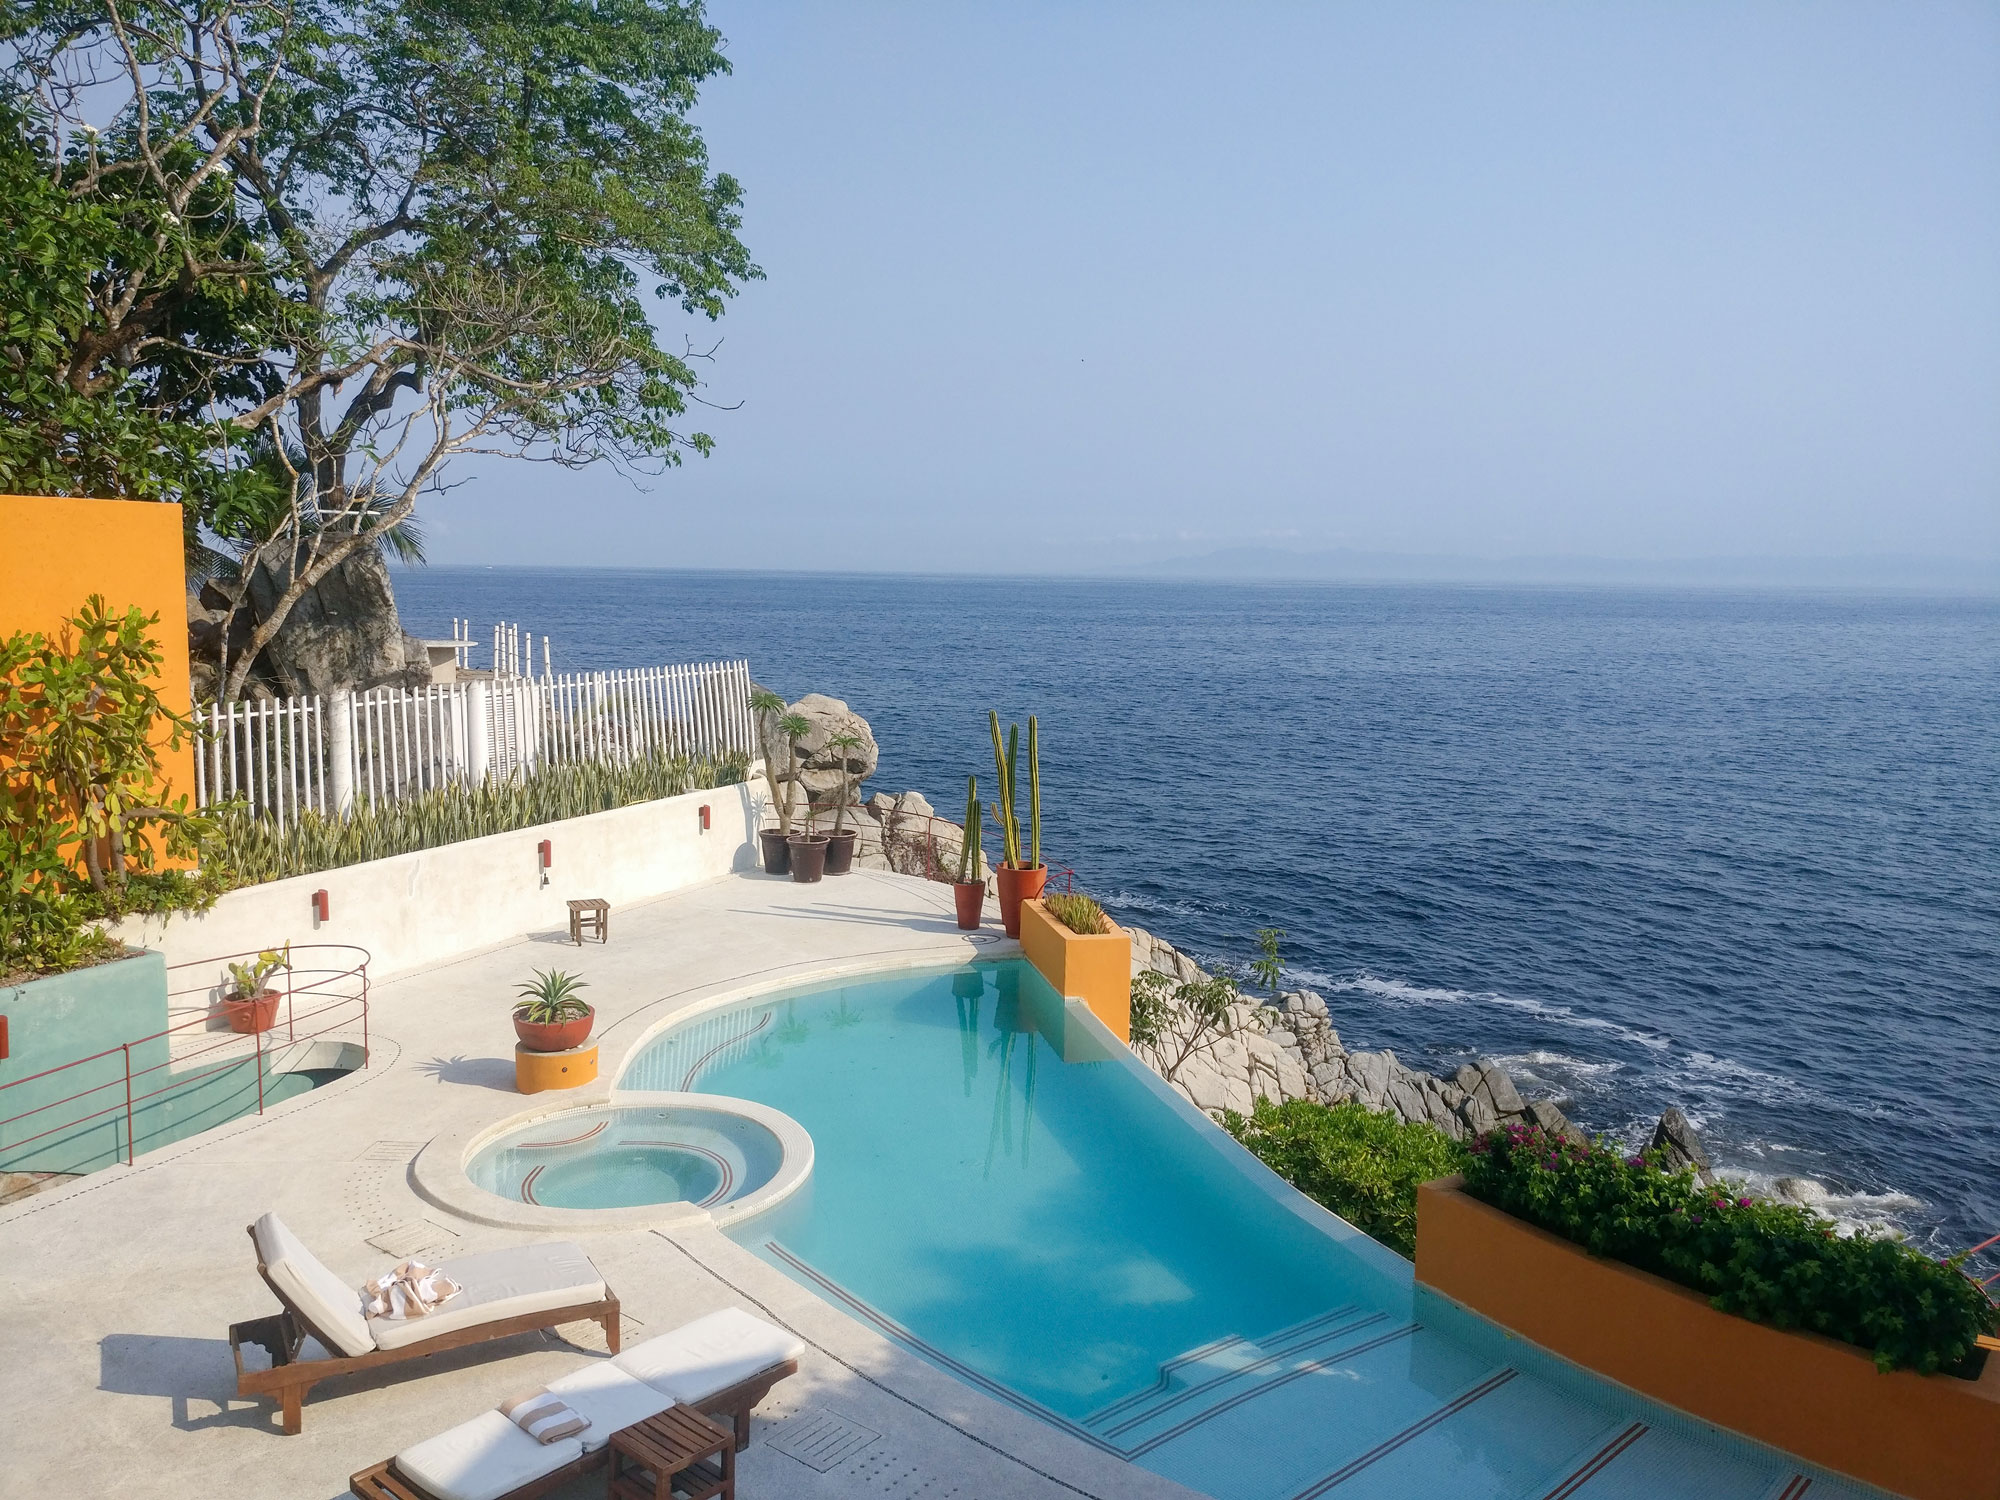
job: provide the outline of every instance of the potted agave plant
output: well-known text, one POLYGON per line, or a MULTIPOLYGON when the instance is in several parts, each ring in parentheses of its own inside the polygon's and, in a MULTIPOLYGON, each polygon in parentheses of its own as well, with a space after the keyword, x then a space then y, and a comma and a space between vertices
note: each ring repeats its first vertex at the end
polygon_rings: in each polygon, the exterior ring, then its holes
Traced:
POLYGON ((587 1040, 594 1022, 594 1008, 576 996, 586 985, 581 979, 559 970, 535 971, 535 978, 517 986, 517 998, 511 1017, 521 1045, 531 1052, 562 1052, 581 1046, 587 1040))
POLYGON ((850 769, 850 753, 865 743, 849 724, 827 739, 827 748, 839 757, 841 777, 833 827, 828 837, 825 871, 829 876, 845 874, 851 871, 859 830, 846 826, 845 813, 857 790, 850 769))
POLYGON ((1021 902, 1039 897, 1047 880, 1040 850, 1038 723, 1033 715, 1028 720, 1027 750, 1029 785, 1030 840, 1027 859, 1023 859, 1016 788, 1018 724, 1010 725, 1003 747, 997 712, 990 712, 990 727, 999 785, 999 800, 991 809, 1003 836, 1004 861, 995 873, 1003 923, 1007 936, 1018 938, 1021 932, 1021 902))
POLYGON ((965 820, 957 877, 953 885, 957 924, 961 930, 975 930, 981 925, 986 889, 981 831, 981 810, 975 776, 969 776, 965 820))
POLYGON ((268 986, 269 977, 281 969, 290 969, 288 943, 280 950, 261 951, 251 963, 227 963, 229 980, 223 994, 222 1007, 232 1031, 245 1034, 261 1033, 273 1027, 280 995, 268 986))

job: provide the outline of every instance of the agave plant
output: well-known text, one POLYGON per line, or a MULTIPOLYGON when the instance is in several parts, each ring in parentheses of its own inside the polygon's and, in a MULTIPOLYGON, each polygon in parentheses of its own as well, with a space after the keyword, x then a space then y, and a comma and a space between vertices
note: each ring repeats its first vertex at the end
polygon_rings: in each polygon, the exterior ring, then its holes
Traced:
POLYGON ((559 970, 552 969, 547 971, 536 970, 534 979, 517 984, 518 999, 513 1006, 513 1018, 533 1024, 550 1025, 581 1018, 590 1012, 591 1007, 577 996, 577 992, 588 986, 579 978, 559 970))

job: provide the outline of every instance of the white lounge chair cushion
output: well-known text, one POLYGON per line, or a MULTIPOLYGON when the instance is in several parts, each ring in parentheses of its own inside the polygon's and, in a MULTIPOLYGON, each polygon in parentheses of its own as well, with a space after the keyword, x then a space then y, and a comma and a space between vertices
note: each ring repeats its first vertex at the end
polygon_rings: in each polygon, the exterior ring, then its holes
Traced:
POLYGON ((497 1410, 490 1409, 461 1424, 398 1453, 394 1461, 397 1470, 439 1500, 495 1500, 581 1457, 585 1450, 577 1437, 568 1437, 549 1444, 540 1443, 497 1410))
POLYGON ((674 1398, 621 1370, 608 1361, 598 1360, 549 1383, 548 1389, 590 1422, 589 1428, 575 1435, 588 1453, 606 1446, 612 1434, 673 1406, 674 1398))
POLYGON ((376 1347, 390 1351, 474 1325, 601 1300, 606 1296, 604 1282, 581 1247, 567 1241, 521 1246, 452 1260, 437 1267, 464 1288, 431 1314, 409 1319, 371 1318, 366 1325, 376 1347))
POLYGON ((725 1308, 623 1351, 612 1363, 677 1401, 696 1404, 774 1365, 800 1358, 805 1348, 802 1340, 737 1308, 725 1308))
POLYGON ((272 1283, 297 1311, 337 1347, 331 1352, 351 1357, 369 1353, 377 1344, 362 1313, 363 1304, 360 1292, 327 1269, 273 1213, 266 1213, 251 1226, 257 1253, 272 1283))

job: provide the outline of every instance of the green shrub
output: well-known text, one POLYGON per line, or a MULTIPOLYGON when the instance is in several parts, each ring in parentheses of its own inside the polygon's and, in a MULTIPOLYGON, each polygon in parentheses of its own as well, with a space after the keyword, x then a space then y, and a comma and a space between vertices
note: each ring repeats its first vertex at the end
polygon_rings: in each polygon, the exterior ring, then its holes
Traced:
POLYGON ((1077 935, 1100 935, 1109 932, 1108 918, 1100 905, 1093 898, 1081 893, 1058 892, 1045 894, 1042 899, 1045 910, 1077 935))
POLYGON ((212 830, 208 819, 190 809, 186 795, 167 801, 162 784, 161 746, 178 746, 196 730, 192 720, 168 707, 156 691, 165 659, 150 629, 159 620, 136 609, 115 616, 95 594, 55 637, 21 631, 0 639, 0 976, 46 974, 118 957, 123 949, 88 923, 127 912, 198 909, 214 901, 216 882, 151 869, 158 844, 177 856, 193 854, 212 830))
POLYGON ((359 863, 672 796, 692 790, 740 783, 747 775, 746 758, 739 752, 714 760, 654 751, 621 765, 594 763, 537 768, 519 777, 472 787, 453 785, 372 807, 357 807, 348 818, 306 812, 282 829, 239 804, 216 810, 215 859, 228 877, 241 884, 253 884, 359 863))
POLYGON ((1957 1366, 1974 1352, 1976 1336, 1996 1329, 1996 1310, 1987 1296, 1950 1261, 1941 1263, 1883 1234, 1840 1237, 1831 1222, 1801 1207, 1750 1198, 1726 1187, 1702 1188, 1691 1171, 1669 1176, 1645 1156, 1625 1157, 1602 1147, 1566 1143, 1537 1129, 1511 1125, 1474 1143, 1465 1172, 1467 1192, 1480 1200, 1586 1248, 1702 1292, 1717 1309, 1780 1328, 1812 1331, 1871 1350, 1880 1369, 1905 1367, 1928 1373, 1957 1366))
POLYGON ((1352 1100, 1329 1106, 1302 1099, 1278 1105, 1259 1099, 1249 1120, 1233 1111, 1224 1112, 1224 1127, 1256 1156, 1303 1193, 1406 1258, 1415 1258, 1416 1194, 1419 1184, 1458 1172, 1465 1165, 1466 1149, 1432 1124, 1408 1124, 1392 1113, 1372 1111, 1352 1100))

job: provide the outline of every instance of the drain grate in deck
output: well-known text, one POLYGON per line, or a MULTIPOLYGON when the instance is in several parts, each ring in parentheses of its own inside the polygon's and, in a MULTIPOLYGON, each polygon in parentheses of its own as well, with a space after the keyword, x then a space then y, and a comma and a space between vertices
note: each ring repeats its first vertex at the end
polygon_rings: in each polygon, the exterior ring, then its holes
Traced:
POLYGON ((358 1154, 355 1160, 365 1162, 403 1162, 409 1160, 421 1149, 423 1141, 380 1140, 373 1143, 358 1154))
POLYGON ((806 1407, 784 1421, 765 1439, 766 1445, 824 1474, 876 1442, 880 1434, 826 1408, 806 1407))

